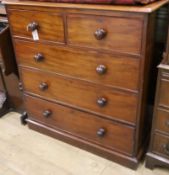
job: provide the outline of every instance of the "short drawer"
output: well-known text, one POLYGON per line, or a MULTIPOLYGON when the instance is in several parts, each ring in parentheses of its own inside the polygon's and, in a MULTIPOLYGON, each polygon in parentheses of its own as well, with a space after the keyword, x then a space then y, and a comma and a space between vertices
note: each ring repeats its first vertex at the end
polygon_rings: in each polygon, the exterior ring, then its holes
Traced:
POLYGON ((61 74, 75 77, 76 78, 82 79, 95 82, 104 85, 108 85, 124 89, 128 89, 137 91, 139 84, 139 70, 140 60, 135 58, 131 58, 126 56, 114 56, 110 54, 105 54, 97 52, 92 52, 88 51, 88 52, 78 49, 74 49, 58 46, 28 42, 17 40, 15 40, 15 49, 17 57, 18 63, 21 65, 38 68, 43 70, 47 70, 55 72, 61 74))
POLYGON ((168 94, 169 88, 169 78, 168 76, 166 80, 165 76, 163 79, 162 77, 160 81, 159 92, 159 104, 160 106, 164 106, 169 108, 169 92, 168 94))
POLYGON ((55 42, 64 42, 64 35, 63 18, 61 14, 46 12, 35 11, 17 10, 9 10, 8 13, 10 23, 12 32, 13 36, 24 37, 28 38, 33 40, 32 31, 38 30, 39 40, 47 40, 55 42))
POLYGON ((31 119, 37 121, 54 128, 59 129, 63 131, 71 134, 94 143, 101 145, 110 149, 116 149, 116 150, 130 154, 132 154, 134 133, 134 128, 123 125, 107 120, 101 118, 94 115, 76 110, 43 100, 33 97, 29 96, 25 96, 25 102, 26 108, 31 119))
POLYGON ((156 123, 155 128, 161 131, 167 132, 169 135, 169 111, 162 109, 158 109, 156 113, 156 123))
POLYGON ((139 19, 135 18, 128 17, 105 17, 103 16, 85 15, 69 14, 67 18, 68 28, 67 27, 68 33, 68 43, 72 45, 82 46, 87 47, 118 52, 124 52, 134 54, 138 54, 138 56, 141 52, 142 36, 143 25, 143 21, 139 19))
POLYGON ((160 154, 168 158, 169 158, 169 137, 167 136, 166 136, 159 134, 155 134, 153 142, 153 152, 154 152, 158 154, 160 154))
POLYGON ((95 84, 86 82, 87 81, 81 81, 57 75, 58 74, 49 73, 34 69, 22 68, 20 70, 23 83, 25 91, 36 94, 49 99, 58 101, 62 103, 68 104, 75 107, 101 115, 106 117, 124 121, 130 123, 135 124, 136 120, 137 102, 137 94, 130 93, 126 93, 121 91, 114 90, 114 89, 102 86, 99 86, 95 84))

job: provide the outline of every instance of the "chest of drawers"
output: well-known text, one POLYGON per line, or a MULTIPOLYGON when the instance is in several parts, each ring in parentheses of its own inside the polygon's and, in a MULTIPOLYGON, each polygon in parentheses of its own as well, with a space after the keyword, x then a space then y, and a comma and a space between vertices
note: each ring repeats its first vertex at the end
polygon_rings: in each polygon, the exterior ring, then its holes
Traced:
POLYGON ((150 143, 149 150, 146 156, 146 167, 152 169, 158 166, 167 167, 169 167, 169 96, 168 92, 169 88, 169 41, 169 27, 168 29, 168 36, 166 46, 166 50, 163 55, 163 59, 161 63, 158 67, 158 75, 156 91, 156 97, 155 102, 153 119, 152 124, 151 140, 150 143))
POLYGON ((155 11, 169 1, 164 0, 144 7, 135 7, 87 5, 51 3, 22 2, 17 1, 5 1, 12 33, 16 56, 24 91, 24 100, 28 116, 26 120, 30 128, 54 137, 112 160, 131 168, 136 168, 143 153, 146 140, 146 129, 148 116, 146 115, 147 97, 147 83, 149 79, 149 74, 153 44, 154 27, 155 17, 155 11), (36 42, 33 39, 32 34, 38 34, 36 42))
POLYGON ((169 167, 169 96, 168 92, 169 86, 169 66, 164 64, 160 64, 159 69, 158 82, 157 86, 156 99, 156 103, 154 111, 153 125, 152 128, 151 141, 149 151, 147 154, 146 166, 151 169, 152 169, 156 166, 160 166, 169 167))

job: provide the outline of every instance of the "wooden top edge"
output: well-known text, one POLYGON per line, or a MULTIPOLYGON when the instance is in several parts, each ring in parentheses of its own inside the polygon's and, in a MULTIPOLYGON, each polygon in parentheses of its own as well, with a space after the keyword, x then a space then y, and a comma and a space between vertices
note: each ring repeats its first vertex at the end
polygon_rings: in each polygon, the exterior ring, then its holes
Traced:
POLYGON ((34 6, 47 7, 64 8, 84 9, 104 10, 116 11, 133 12, 146 13, 150 13, 156 10, 162 6, 168 3, 169 1, 169 0, 160 0, 156 2, 147 5, 141 6, 136 6, 118 5, 104 5, 86 4, 78 4, 62 3, 44 2, 25 1, 13 0, 2 0, 3 5, 4 4, 11 5, 21 5, 34 6))

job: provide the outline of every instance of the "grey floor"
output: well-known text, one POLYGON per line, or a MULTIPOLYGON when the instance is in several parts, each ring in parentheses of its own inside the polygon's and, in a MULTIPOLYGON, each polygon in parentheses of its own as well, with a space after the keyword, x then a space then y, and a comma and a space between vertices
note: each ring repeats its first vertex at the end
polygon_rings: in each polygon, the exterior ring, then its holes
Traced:
POLYGON ((145 168, 144 163, 140 165, 137 171, 134 171, 102 158, 95 155, 82 150, 49 137, 33 131, 29 129, 25 126, 20 125, 19 117, 18 113, 11 112, 6 115, 0 119, 0 175, 169 175, 169 170, 165 169, 161 169, 157 168, 152 171, 145 168))

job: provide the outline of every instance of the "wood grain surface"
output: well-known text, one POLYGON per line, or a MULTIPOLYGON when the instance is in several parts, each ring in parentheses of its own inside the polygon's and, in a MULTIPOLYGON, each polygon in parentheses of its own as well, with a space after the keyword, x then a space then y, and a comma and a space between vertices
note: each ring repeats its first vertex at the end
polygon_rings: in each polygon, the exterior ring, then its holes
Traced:
POLYGON ((114 17, 94 16, 90 15, 81 15, 73 14, 67 16, 68 34, 68 44, 75 45, 86 46, 92 48, 96 48, 100 49, 111 50, 119 52, 125 52, 129 53, 138 54, 139 55, 141 51, 142 37, 142 33, 143 21, 137 19, 131 18, 125 16, 125 17, 118 18, 114 17), (106 35, 103 39, 99 40, 98 40, 94 37, 94 33, 99 29, 103 29, 106 31, 106 35))
POLYGON ((73 105, 74 107, 81 108, 84 110, 90 111, 113 119, 125 121, 135 125, 136 120, 137 104, 138 103, 137 99, 137 95, 130 93, 126 93, 118 91, 113 90, 112 88, 108 88, 90 83, 85 82, 56 75, 57 74, 47 73, 39 70, 22 68, 20 71, 25 91, 39 95, 45 98, 51 99, 65 103, 69 105, 73 105), (107 101, 106 106, 100 107, 97 103, 98 99, 102 98, 103 96, 107 101), (40 90, 39 87, 41 83, 46 83, 49 87, 45 90, 40 90))
POLYGON ((101 10, 116 11, 133 12, 147 13, 151 13, 156 10, 160 8, 162 6, 168 3, 169 1, 167 0, 162 0, 155 2, 154 3, 143 6, 136 6, 112 5, 98 5, 74 4, 55 3, 51 3, 35 2, 25 1, 23 2, 19 0, 3 0, 4 5, 5 4, 12 5, 22 6, 23 5, 32 6, 48 7, 48 8, 52 7, 63 8, 67 7, 71 9, 84 9, 101 10))
POLYGON ((30 11, 10 10, 9 12, 8 10, 9 21, 11 25, 11 28, 12 34, 18 36, 28 38, 33 40, 32 32, 30 31, 28 31, 27 26, 33 22, 36 22, 38 25, 38 29, 37 29, 39 37, 39 40, 47 40, 55 42, 59 42, 63 43, 64 41, 64 32, 63 19, 62 14, 52 13, 30 11))
POLYGON ((128 127, 124 125, 118 124, 108 120, 105 120, 97 116, 75 110, 43 100, 41 100, 38 98, 33 97, 29 96, 25 96, 25 101, 26 107, 30 116, 32 119, 54 128, 59 129, 72 134, 85 140, 88 140, 95 143, 111 149, 116 149, 117 151, 121 151, 126 153, 128 154, 132 154, 133 146, 133 142, 134 128, 128 127), (97 133, 100 128, 102 128, 105 130, 105 134, 101 137, 98 136, 97 133), (44 117, 42 113, 46 110, 50 110, 52 114, 48 117, 44 117), (33 106, 37 106, 36 108, 33 106))
POLYGON ((155 126, 156 130, 163 132, 169 133, 169 111, 161 108, 159 108, 156 113, 156 119, 155 126))
POLYGON ((169 137, 167 136, 156 133, 154 137, 154 140, 152 150, 153 152, 161 155, 165 157, 169 158, 169 137), (165 148, 165 146, 168 146, 168 148, 165 148))
POLYGON ((42 70, 45 70, 54 72, 79 79, 87 80, 88 81, 98 83, 98 84, 111 86, 117 88, 124 89, 124 90, 137 92, 139 89, 139 84, 140 58, 134 58, 127 56, 114 55, 110 54, 105 54, 98 51, 83 50, 79 50, 71 48, 53 45, 38 43, 28 42, 20 40, 15 40, 15 49, 17 57, 18 64, 25 66, 38 68, 42 70), (95 70, 101 65, 105 65, 106 69, 105 73, 100 74, 95 70), (42 54, 44 58, 40 61, 36 61, 34 57, 39 53, 42 54))

